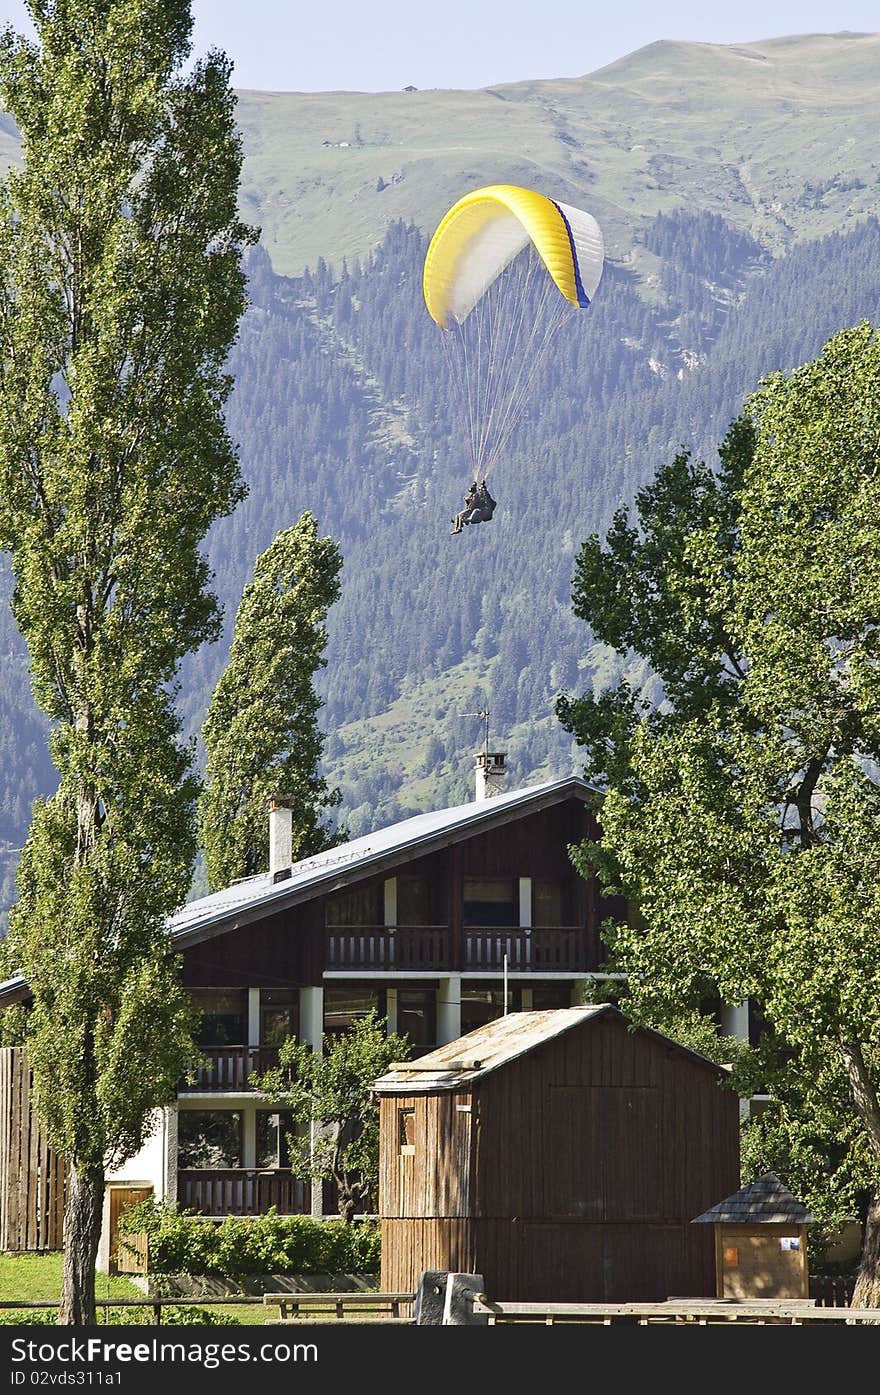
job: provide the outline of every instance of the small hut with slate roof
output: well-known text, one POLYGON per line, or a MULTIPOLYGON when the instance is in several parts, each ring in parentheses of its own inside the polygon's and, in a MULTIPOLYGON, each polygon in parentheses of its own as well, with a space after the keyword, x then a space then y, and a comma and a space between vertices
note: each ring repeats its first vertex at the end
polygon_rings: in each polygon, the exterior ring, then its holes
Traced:
POLYGON ((381 1288, 390 1291, 415 1291, 422 1271, 456 1271, 482 1274, 489 1294, 505 1301, 614 1301, 663 1299, 672 1295, 713 1296, 714 1260, 711 1231, 690 1224, 694 1214, 739 1181, 738 1098, 726 1084, 726 1070, 655 1031, 631 1028, 618 1008, 601 1004, 505 1015, 415 1060, 395 1064, 373 1086, 380 1099, 380 1210, 382 1238, 381 1288))
POLYGON ((809 1286, 806 1229, 813 1220, 802 1203, 791 1194, 774 1174, 768 1173, 695 1218, 692 1223, 713 1223, 715 1237, 717 1296, 724 1298, 805 1298, 809 1296, 809 1286))

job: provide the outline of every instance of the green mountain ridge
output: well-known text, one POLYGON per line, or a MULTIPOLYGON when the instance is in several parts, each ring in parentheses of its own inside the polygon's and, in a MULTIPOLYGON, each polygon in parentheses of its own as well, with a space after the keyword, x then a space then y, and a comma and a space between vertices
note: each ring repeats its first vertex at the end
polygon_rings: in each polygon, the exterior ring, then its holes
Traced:
MULTIPOLYGON (((250 491, 233 516, 215 525, 207 544, 226 618, 225 639, 194 654, 182 668, 179 700, 187 735, 196 738, 211 689, 223 665, 237 603, 258 552, 308 508, 343 550, 342 595, 329 616, 327 666, 321 676, 328 779, 343 790, 342 821, 359 834, 415 811, 471 798, 481 722, 464 714, 490 707, 492 744, 508 751, 511 786, 577 770, 577 752, 553 715, 557 692, 611 683, 618 667, 571 614, 570 587, 576 552, 682 443, 708 459, 760 375, 804 362, 842 325, 876 317, 880 286, 880 135, 872 118, 880 36, 818 35, 733 47, 658 42, 583 79, 523 83, 471 93, 238 94, 246 157, 242 202, 264 236, 249 260, 250 300, 230 366, 236 384, 227 413, 250 491), (427 239, 445 207, 472 186, 497 181, 526 182, 596 212, 606 236, 607 264, 593 307, 573 316, 538 375, 533 396, 493 480, 499 507, 492 525, 448 536, 468 475, 438 331, 424 310, 421 271, 427 239)), ((0 908, 12 901, 14 868, 34 796, 54 787, 43 722, 29 699, 24 650, 5 604, 0 619, 0 908)), ((657 698, 649 673, 635 669, 631 680, 657 698)), ((0 597, 9 595, 8 567, 0 573, 0 597)))
POLYGON ((467 189, 494 182, 525 183, 592 211, 602 224, 610 256, 639 265, 633 231, 658 213, 681 205, 719 213, 775 251, 823 235, 876 208, 876 185, 880 168, 880 133, 875 118, 880 34, 793 36, 734 46, 659 41, 583 78, 525 82, 465 92, 444 90, 394 93, 238 93, 238 116, 244 140, 243 208, 260 227, 276 271, 295 275, 322 257, 339 267, 343 258, 362 257, 379 245, 390 223, 400 218, 430 233, 447 207, 467 189))
MULTIPOLYGON (((245 153, 241 205, 246 216, 262 229, 262 240, 278 273, 295 276, 323 258, 338 267, 379 247, 390 224, 401 219, 429 234, 450 204, 469 188, 496 182, 523 183, 592 210, 602 224, 610 256, 645 269, 632 234, 655 214, 681 206, 717 212, 777 253, 799 240, 819 237, 875 210, 880 165, 880 129, 876 120, 876 75, 880 68, 880 34, 841 33, 785 36, 743 45, 719 45, 660 40, 581 78, 529 81, 465 91, 442 89, 380 93, 237 92, 237 114, 245 153)), ((0 119, 0 164, 17 156, 14 133, 0 119)))

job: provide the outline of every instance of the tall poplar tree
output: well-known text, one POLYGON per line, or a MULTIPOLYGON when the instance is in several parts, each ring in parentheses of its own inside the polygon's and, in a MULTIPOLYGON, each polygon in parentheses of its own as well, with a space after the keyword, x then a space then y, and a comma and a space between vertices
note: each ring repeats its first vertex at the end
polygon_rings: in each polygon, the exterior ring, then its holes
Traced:
POLYGON ((215 889, 268 869, 267 805, 270 798, 279 794, 292 800, 293 858, 309 856, 332 844, 335 836, 323 819, 340 800, 318 771, 324 741, 316 718, 322 703, 314 688, 314 678, 324 661, 326 612, 339 595, 342 559, 337 545, 331 537, 319 538, 316 518, 306 511, 294 526, 281 532, 256 562, 253 580, 245 587, 237 613, 229 661, 215 689, 202 730, 207 754, 206 785, 200 801, 201 838, 210 886, 215 889))
POLYGON ((172 701, 180 657, 218 632, 218 611, 200 544, 213 519, 229 512, 243 493, 235 453, 221 413, 231 383, 222 368, 244 304, 241 250, 253 237, 236 213, 241 156, 227 59, 214 51, 185 74, 192 25, 189 0, 28 0, 36 43, 5 29, 0 38, 0 100, 21 131, 23 163, 0 188, 0 542, 13 556, 15 617, 29 648, 35 698, 52 722, 51 751, 60 776, 56 794, 36 806, 20 867, 10 931, 15 955, 34 997, 26 1036, 38 1106, 50 1140, 68 1164, 60 1323, 90 1324, 95 1321, 94 1268, 101 1225, 105 1169, 132 1155, 149 1135, 153 1107, 171 1099, 191 1048, 189 1012, 164 935, 165 918, 186 898, 194 856, 196 783, 172 701))

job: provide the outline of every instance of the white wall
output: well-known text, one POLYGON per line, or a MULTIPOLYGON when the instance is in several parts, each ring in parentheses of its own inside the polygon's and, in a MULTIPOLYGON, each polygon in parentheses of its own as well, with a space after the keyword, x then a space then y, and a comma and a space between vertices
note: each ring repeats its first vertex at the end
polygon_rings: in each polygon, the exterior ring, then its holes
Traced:
POLYGON ((110 1242, 109 1224, 110 1208, 110 1192, 113 1185, 152 1187, 155 1200, 176 1200, 176 1153, 177 1147, 176 1106, 154 1110, 152 1132, 139 1152, 119 1167, 107 1171, 104 1199, 102 1230, 96 1268, 106 1274, 109 1266, 110 1242))

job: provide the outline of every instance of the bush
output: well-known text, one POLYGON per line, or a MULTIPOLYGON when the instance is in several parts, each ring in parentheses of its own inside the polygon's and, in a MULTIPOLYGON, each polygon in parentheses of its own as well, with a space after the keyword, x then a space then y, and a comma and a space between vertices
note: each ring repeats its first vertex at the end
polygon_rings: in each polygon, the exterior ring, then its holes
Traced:
MULTIPOLYGON (((162 1304, 162 1325, 239 1325, 239 1320, 232 1316, 214 1312, 197 1305, 167 1305, 162 1304)), ((97 1320, 99 1324, 122 1325, 136 1325, 153 1324, 152 1310, 144 1307, 118 1308, 104 1308, 98 1300, 97 1309, 97 1320)), ((0 1313, 0 1325, 57 1325, 57 1309, 0 1313)))
POLYGON ((31 1311, 7 1310, 0 1313, 0 1325, 57 1325, 57 1312, 53 1309, 31 1311))
MULTIPOLYGON (((196 1325, 200 1326, 229 1325, 240 1325, 239 1319, 230 1315, 214 1312, 197 1305, 161 1305, 161 1325, 196 1325)), ((152 1322, 151 1310, 134 1307, 110 1310, 109 1322, 113 1324, 132 1325, 141 1325, 152 1322)))
POLYGON ((233 1278, 265 1273, 313 1274, 335 1272, 377 1272, 380 1260, 379 1226, 374 1222, 345 1223, 340 1219, 321 1221, 305 1216, 280 1216, 275 1209, 260 1217, 226 1217, 219 1225, 189 1212, 148 1200, 127 1212, 120 1226, 120 1234, 146 1232, 148 1236, 151 1273, 211 1275, 233 1278))

